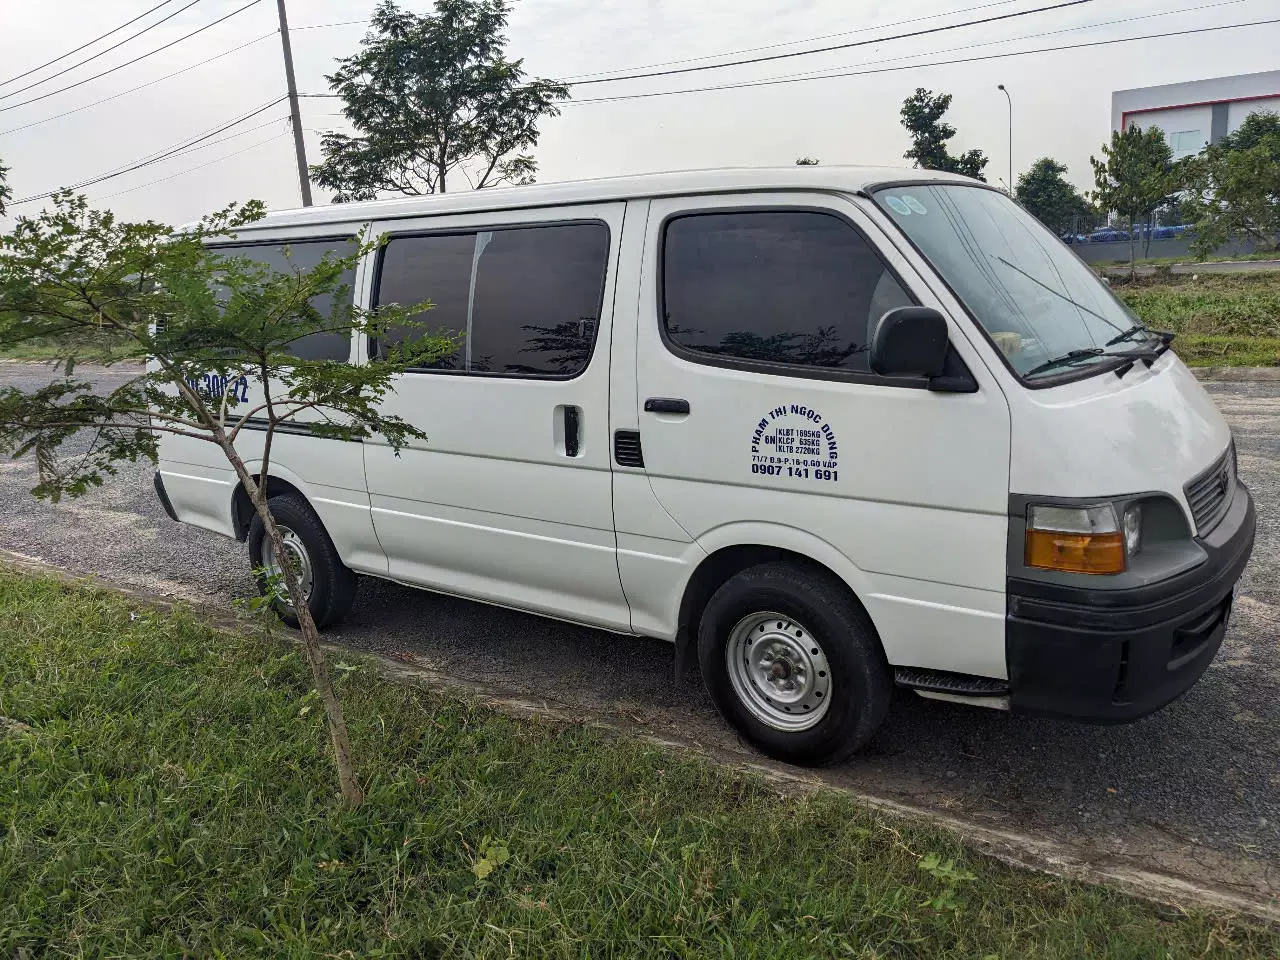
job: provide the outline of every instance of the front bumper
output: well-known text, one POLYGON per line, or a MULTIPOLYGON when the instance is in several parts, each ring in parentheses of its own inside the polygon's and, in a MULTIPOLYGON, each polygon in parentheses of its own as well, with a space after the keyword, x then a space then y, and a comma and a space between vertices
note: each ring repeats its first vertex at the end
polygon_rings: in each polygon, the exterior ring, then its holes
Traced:
POLYGON ((1255 510, 1248 489, 1239 481, 1228 512, 1207 536, 1198 541, 1208 558, 1193 569, 1160 582, 1125 590, 1090 589, 1009 578, 1006 647, 1011 706, 1014 710, 1103 722, 1128 722, 1158 710, 1194 685, 1217 653, 1226 630, 1235 585, 1248 562, 1254 542, 1255 510))

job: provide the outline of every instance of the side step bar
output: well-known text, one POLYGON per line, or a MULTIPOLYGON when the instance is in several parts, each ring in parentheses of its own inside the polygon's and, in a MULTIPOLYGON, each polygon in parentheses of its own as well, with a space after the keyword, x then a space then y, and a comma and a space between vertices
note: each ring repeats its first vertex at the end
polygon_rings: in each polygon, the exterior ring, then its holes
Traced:
POLYGON ((916 667, 895 667, 895 681, 897 685, 914 689, 920 692, 929 692, 970 697, 1007 697, 1010 691, 1007 681, 996 678, 969 675, 916 667))

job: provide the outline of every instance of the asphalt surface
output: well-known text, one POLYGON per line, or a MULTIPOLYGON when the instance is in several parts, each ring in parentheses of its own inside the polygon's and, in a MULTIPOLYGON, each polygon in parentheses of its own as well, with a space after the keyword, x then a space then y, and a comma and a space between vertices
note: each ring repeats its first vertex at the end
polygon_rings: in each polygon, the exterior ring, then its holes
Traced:
MULTIPOLYGON (((1151 717, 1124 726, 1094 726, 1014 716, 899 694, 885 726, 864 753, 821 775, 834 783, 1073 845, 1085 858, 1130 860, 1275 896, 1280 889, 1280 382, 1206 383, 1237 432, 1241 475, 1253 490, 1258 510, 1257 546, 1240 585, 1230 630, 1219 655, 1199 684, 1178 701, 1151 717)), ((696 676, 673 680, 671 648, 663 642, 623 637, 365 579, 352 615, 328 637, 341 644, 409 659, 440 671, 574 709, 615 717, 731 752, 747 751, 714 712, 696 676)), ((0 462, 0 547, 106 580, 206 603, 226 603, 253 592, 243 545, 168 520, 154 496, 150 466, 127 466, 107 485, 78 500, 51 506, 28 496, 34 475, 31 463, 0 462)), ((50 379, 45 366, 0 364, 0 386, 34 387, 50 379)), ((91 375, 108 381, 124 374, 98 372, 91 375)))

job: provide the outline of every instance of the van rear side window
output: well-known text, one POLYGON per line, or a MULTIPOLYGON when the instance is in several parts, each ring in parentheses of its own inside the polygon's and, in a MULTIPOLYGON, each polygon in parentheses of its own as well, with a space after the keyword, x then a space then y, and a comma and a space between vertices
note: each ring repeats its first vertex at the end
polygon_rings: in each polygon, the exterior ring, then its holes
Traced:
MULTIPOLYGON (((306 272, 317 266, 326 254, 348 256, 356 252, 356 239, 352 237, 299 241, 245 244, 218 244, 215 251, 221 256, 241 258, 263 264, 280 273, 306 272)), ((350 357, 351 339, 349 334, 317 333, 295 340, 288 352, 300 359, 331 360, 347 361, 350 357)), ((312 305, 323 317, 328 317, 333 310, 334 300, 332 295, 313 298, 312 305)), ((354 268, 344 275, 337 289, 342 291, 347 303, 353 298, 354 268)))
MULTIPOLYGON (((411 236, 391 239, 385 250, 379 273, 377 302, 409 304, 430 300, 434 308, 414 318, 430 331, 443 330, 463 335, 457 352, 432 367, 478 374, 566 378, 582 373, 591 359, 601 310, 609 249, 609 231, 604 223, 591 222, 508 228, 464 234, 411 236)), ((410 331, 392 331, 378 346, 400 342, 410 331)))
MULTIPOLYGON (((475 249, 475 234, 464 234, 409 237, 392 239, 383 250, 376 300, 379 304, 395 303, 406 306, 429 301, 432 308, 409 318, 422 326, 391 328, 378 343, 379 350, 403 342, 406 338, 439 331, 456 335, 465 333, 467 326, 471 274, 475 249)), ((460 343, 456 353, 433 362, 432 369, 465 370, 465 354, 463 347, 460 343)))
POLYGON ((872 324, 887 311, 913 302, 864 237, 842 218, 818 212, 781 210, 697 214, 677 217, 665 225, 663 255, 663 319, 668 343, 697 355, 730 362, 782 364, 869 374, 867 355, 872 324))

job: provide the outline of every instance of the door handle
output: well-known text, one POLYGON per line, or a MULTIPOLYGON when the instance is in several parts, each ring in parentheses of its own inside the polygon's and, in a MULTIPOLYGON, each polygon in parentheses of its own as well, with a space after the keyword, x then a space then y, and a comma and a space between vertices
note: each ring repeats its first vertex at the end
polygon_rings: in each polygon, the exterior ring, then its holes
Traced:
POLYGON ((645 412, 675 414, 690 414, 690 408, 688 400, 676 398, 649 398, 645 400, 643 408, 645 412))
POLYGON ((577 457, 579 452, 580 412, 578 406, 566 405, 564 409, 564 441, 565 455, 569 457, 577 457))

